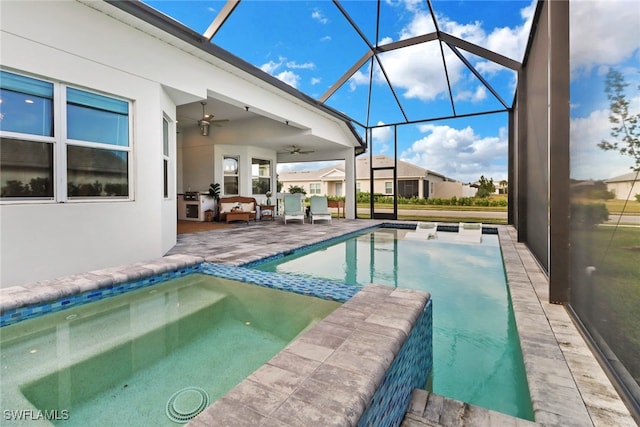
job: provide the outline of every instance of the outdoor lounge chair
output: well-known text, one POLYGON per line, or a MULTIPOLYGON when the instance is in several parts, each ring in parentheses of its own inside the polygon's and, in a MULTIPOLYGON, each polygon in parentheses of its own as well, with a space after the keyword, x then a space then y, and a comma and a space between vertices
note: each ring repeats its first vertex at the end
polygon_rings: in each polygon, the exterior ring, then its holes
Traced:
POLYGON ((470 242, 475 242, 480 243, 482 240, 482 223, 471 223, 459 222, 459 229, 458 233, 457 240, 461 241, 470 242))
POLYGON ((316 220, 327 220, 331 223, 332 217, 330 212, 328 209, 328 202, 327 197, 321 196, 312 196, 310 199, 310 213, 312 225, 316 220))
POLYGON ((408 231, 404 238, 412 240, 426 240, 437 239, 437 232, 438 222, 418 222, 415 231, 408 231))
POLYGON ((300 196, 296 194, 284 194, 284 211, 283 216, 285 225, 288 219, 291 220, 301 220, 304 224, 304 219, 305 215, 302 208, 302 204, 300 196))

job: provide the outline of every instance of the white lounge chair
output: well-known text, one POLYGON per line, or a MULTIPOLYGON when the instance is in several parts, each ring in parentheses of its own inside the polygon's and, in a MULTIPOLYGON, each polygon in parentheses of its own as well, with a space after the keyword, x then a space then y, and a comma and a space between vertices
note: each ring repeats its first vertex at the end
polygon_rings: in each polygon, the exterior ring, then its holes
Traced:
POLYGON ((437 232, 438 222, 418 222, 415 231, 407 231, 404 238, 412 240, 428 240, 437 239, 437 232))
POLYGON ((328 209, 328 202, 327 197, 321 196, 312 196, 310 199, 310 213, 312 225, 316 220, 327 220, 331 223, 332 217, 330 212, 328 209))
POLYGON ((459 225, 457 240, 461 241, 470 242, 478 242, 478 243, 482 241, 482 223, 468 223, 460 222, 459 225))
POLYGON ((284 224, 287 224, 287 219, 292 220, 301 220, 304 224, 304 219, 305 215, 303 210, 302 205, 301 197, 296 194, 285 194, 284 197, 284 214, 283 212, 284 224))

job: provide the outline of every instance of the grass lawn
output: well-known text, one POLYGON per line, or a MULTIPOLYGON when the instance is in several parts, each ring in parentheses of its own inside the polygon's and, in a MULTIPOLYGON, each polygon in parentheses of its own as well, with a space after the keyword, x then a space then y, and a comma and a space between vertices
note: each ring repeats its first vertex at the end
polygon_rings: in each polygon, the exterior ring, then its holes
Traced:
MULTIPOLYGON (((465 211, 475 211, 480 212, 484 211, 491 212, 507 212, 507 206, 461 206, 439 205, 430 205, 408 204, 398 204, 398 210, 422 210, 426 211, 431 210, 465 211)), ((393 204, 386 204, 376 203, 376 208, 387 209, 393 209, 393 204)), ((359 203, 357 208, 364 208, 369 209, 370 205, 367 203, 359 203)))
MULTIPOLYGON (((507 220, 482 217, 481 215, 472 217, 456 217, 452 216, 430 215, 425 211, 425 215, 404 215, 398 214, 398 220, 413 221, 429 221, 447 223, 470 222, 476 222, 486 224, 507 224, 507 220)), ((358 212, 358 218, 369 219, 371 214, 367 213, 358 212)))
POLYGON ((636 201, 635 199, 627 201, 614 199, 607 200, 587 199, 572 199, 572 202, 582 203, 587 204, 600 203, 604 203, 608 210, 610 214, 618 214, 622 213, 632 215, 640 215, 640 202, 636 201))
POLYGON ((627 201, 625 206, 625 200, 607 200, 605 204, 610 213, 615 213, 619 214, 622 212, 626 214, 640 214, 640 202, 633 200, 627 201))
POLYGON ((573 263, 577 266, 575 275, 579 276, 580 270, 590 265, 596 267, 596 273, 592 282, 574 283, 572 304, 580 316, 588 320, 586 323, 597 330, 598 334, 604 338, 635 379, 640 382, 640 313, 640 228, 628 227, 598 227, 591 230, 572 230, 573 263))

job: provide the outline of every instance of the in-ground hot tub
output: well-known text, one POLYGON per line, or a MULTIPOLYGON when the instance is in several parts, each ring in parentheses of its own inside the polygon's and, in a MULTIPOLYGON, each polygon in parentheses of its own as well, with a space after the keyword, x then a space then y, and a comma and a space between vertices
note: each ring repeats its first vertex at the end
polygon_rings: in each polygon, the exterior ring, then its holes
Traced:
POLYGON ((3 410, 15 411, 5 422, 15 421, 19 418, 49 420, 65 425, 136 425, 175 425, 174 421, 187 421, 210 403, 223 395, 282 349, 299 334, 338 308, 340 303, 257 286, 196 273, 119 296, 20 322, 1 328, 2 380, 1 403, 3 410))

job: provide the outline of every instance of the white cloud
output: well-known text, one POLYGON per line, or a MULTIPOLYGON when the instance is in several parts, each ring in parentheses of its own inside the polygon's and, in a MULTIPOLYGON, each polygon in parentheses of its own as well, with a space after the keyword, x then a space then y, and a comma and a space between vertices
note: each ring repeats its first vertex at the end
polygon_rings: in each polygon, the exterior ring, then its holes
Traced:
POLYGON ((302 63, 302 64, 298 63, 294 61, 287 61, 286 64, 287 67, 293 69, 315 69, 315 64, 311 62, 302 63))
MULTIPOLYGON (((380 56, 384 68, 396 88, 403 90, 402 94, 405 98, 431 101, 443 96, 448 96, 448 86, 441 57, 440 46, 436 41, 421 44, 387 52, 380 56)), ((465 23, 457 22, 444 15, 438 15, 438 23, 442 30, 452 35, 518 60, 522 58, 527 42, 530 25, 535 7, 535 0, 521 10, 522 23, 513 27, 494 28, 488 35, 480 21, 465 23)), ((424 7, 418 7, 418 3, 413 1, 401 3, 407 10, 413 14, 410 22, 400 31, 399 39, 406 39, 435 31, 432 17, 424 7)), ((448 48, 444 50, 450 84, 454 87, 459 86, 460 90, 468 93, 461 92, 459 100, 479 101, 487 94, 477 91, 473 93, 469 88, 463 88, 466 82, 462 80, 467 74, 466 67, 448 48)), ((482 72, 494 73, 505 68, 473 56, 472 62, 482 72)), ((356 73, 349 82, 353 91, 358 84, 366 84, 368 80, 365 75, 356 73)), ((386 79, 376 66, 374 76, 376 83, 384 83, 386 79)), ((393 37, 386 36, 381 38, 381 45, 394 41, 393 37)))
POLYGON ((289 70, 285 70, 275 75, 275 77, 284 82, 295 88, 297 88, 298 85, 300 81, 300 76, 295 73, 294 72, 289 70))
MULTIPOLYGON (((604 151, 596 145, 603 140, 614 141, 611 136, 611 125, 609 121, 609 109, 591 111, 590 116, 571 119, 570 128, 570 136, 571 164, 570 177, 576 179, 607 179, 630 172, 634 162, 633 158, 627 155, 623 155, 616 151, 604 151)), ((630 111, 637 111, 640 106, 640 96, 630 101, 630 111)))
POLYGON ((320 10, 316 8, 312 12, 312 18, 322 24, 327 24, 329 21, 320 10))
POLYGON ((285 163, 277 163, 277 173, 297 171, 316 170, 331 166, 339 165, 342 162, 330 161, 321 161, 317 162, 307 162, 285 163))
POLYGON ((486 88, 482 86, 478 86, 474 92, 468 91, 461 91, 455 94, 454 100, 458 100, 475 102, 479 102, 485 100, 487 96, 486 88))
POLYGON ((369 79, 368 75, 359 70, 351 76, 348 81, 349 83, 350 90, 353 91, 357 88, 358 85, 367 84, 368 84, 369 80, 369 79))
POLYGON ((285 70, 278 72, 284 65, 286 68, 301 69, 310 69, 315 66, 311 63, 298 64, 294 61, 286 61, 286 58, 280 57, 278 63, 272 60, 260 66, 261 70, 266 72, 295 88, 297 88, 300 82, 301 78, 298 74, 290 70, 285 70))
MULTIPOLYGON (((372 147, 376 154, 381 154, 389 152, 390 148, 388 142, 392 139, 393 133, 391 127, 377 127, 372 129, 372 134, 373 142, 372 147)), ((386 123, 379 121, 376 126, 381 126, 386 123)))
MULTIPOLYGON (((636 0, 596 1, 573 0, 571 4, 570 13, 570 26, 571 66, 573 76, 581 72, 590 72, 592 68, 603 64, 610 65, 618 63, 632 56, 640 47, 640 26, 638 4, 636 0)), ((605 69, 598 72, 606 72, 605 69)))
POLYGON ((318 77, 312 77, 310 81, 311 85, 316 85, 320 83, 322 79, 318 77))
POLYGON ((282 62, 276 62, 272 60, 266 63, 261 66, 260 67, 261 70, 270 74, 272 74, 278 69, 282 66, 282 62))
MULTIPOLYGON (((372 130, 372 137, 376 140, 380 142, 387 142, 391 139, 392 133, 392 127, 377 127, 372 130)), ((376 126, 380 126, 384 125, 384 122, 379 121, 376 126)))
POLYGON ((501 128, 498 136, 484 137, 479 137, 469 125, 461 130, 444 125, 425 124, 417 127, 425 136, 411 144, 410 148, 401 153, 400 157, 404 160, 464 182, 474 182, 482 175, 492 179, 496 182, 507 178, 507 158, 508 136, 505 128, 501 128))

